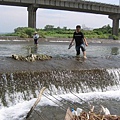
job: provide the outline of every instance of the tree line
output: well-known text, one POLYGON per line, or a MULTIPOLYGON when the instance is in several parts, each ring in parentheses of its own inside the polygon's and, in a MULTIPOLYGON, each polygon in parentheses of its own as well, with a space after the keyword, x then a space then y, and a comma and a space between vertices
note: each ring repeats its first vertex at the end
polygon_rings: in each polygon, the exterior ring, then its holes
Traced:
MULTIPOLYGON (((52 37, 55 38, 72 38, 73 36, 73 31, 74 33, 75 29, 70 29, 65 26, 66 27, 61 28, 58 26, 59 27, 54 27, 54 25, 47 25, 42 29, 36 29, 25 27, 19 27, 15 29, 14 28, 14 33, 6 34, 4 35, 9 36, 18 36, 22 38, 31 38, 36 30, 40 36, 40 37, 45 38, 51 37, 52 39, 52 37)), ((98 28, 91 30, 83 30, 83 29, 81 30, 84 34, 86 37, 86 38, 90 38, 90 39, 94 38, 105 39, 113 38, 114 39, 118 39, 119 37, 120 36, 116 36, 112 35, 112 27, 111 29, 110 25, 106 25, 100 28, 98 28)), ((120 30, 119 31, 120 33, 120 30)))

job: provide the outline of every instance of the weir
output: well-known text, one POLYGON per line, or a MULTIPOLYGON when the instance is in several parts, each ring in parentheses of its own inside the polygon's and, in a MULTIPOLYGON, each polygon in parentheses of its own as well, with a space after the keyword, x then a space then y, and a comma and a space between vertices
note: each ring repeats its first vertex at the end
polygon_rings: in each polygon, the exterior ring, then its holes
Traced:
POLYGON ((35 109, 30 117, 30 120, 43 120, 41 117, 45 118, 44 120, 63 120, 65 116, 66 111, 68 107, 77 109, 76 107, 84 108, 84 110, 88 111, 89 103, 95 106, 96 110, 100 110, 100 106, 101 104, 109 109, 112 114, 120 115, 120 65, 119 63, 120 59, 119 48, 119 44, 113 44, 109 46, 110 44, 104 46, 104 44, 100 44, 96 46, 92 45, 87 50, 88 59, 83 61, 82 56, 79 62, 74 57, 74 49, 68 52, 68 45, 63 45, 59 44, 51 45, 53 44, 47 45, 41 44, 40 49, 40 53, 44 52, 47 50, 52 55, 54 55, 53 59, 46 61, 27 62, 23 61, 17 61, 12 59, 9 55, 14 53, 26 55, 28 53, 24 50, 22 50, 23 46, 28 46, 28 43, 21 44, 15 43, 14 47, 9 45, 7 40, 7 44, 3 44, 1 48, 0 69, 0 120, 24 120, 28 112, 36 100, 40 91, 43 86, 47 87, 44 93, 40 102, 35 109), (7 55, 9 57, 3 57, 7 55))
POLYGON ((8 106, 12 104, 14 105, 16 100, 16 102, 18 102, 23 99, 24 100, 29 100, 32 98, 36 98, 40 89, 44 86, 48 88, 48 92, 52 95, 65 94, 69 93, 71 91, 77 93, 101 92, 105 92, 105 91, 114 89, 115 91, 120 85, 120 81, 119 83, 120 77, 120 69, 113 69, 108 70, 104 69, 93 69, 89 70, 74 70, 54 71, 50 71, 26 72, 6 73, 1 73, 0 76, 0 91, 1 95, 0 98, 2 106, 8 106))
POLYGON ((28 112, 34 103, 38 95, 40 90, 43 86, 47 87, 47 89, 43 95, 41 101, 30 117, 30 120, 51 120, 55 119, 60 120, 64 119, 66 111, 68 107, 73 108, 79 107, 84 109, 84 110, 88 111, 89 107, 89 104, 95 105, 95 109, 96 107, 99 111, 99 107, 101 104, 107 106, 111 112, 111 114, 114 114, 119 115, 120 113, 119 108, 120 110, 120 103, 119 105, 120 98, 119 94, 120 82, 120 69, 88 69, 84 70, 66 70, 36 71, 32 71, 28 72, 24 71, 11 73, 12 72, 6 73, 0 73, 0 119, 2 116, 3 120, 9 119, 14 120, 24 120, 28 112))

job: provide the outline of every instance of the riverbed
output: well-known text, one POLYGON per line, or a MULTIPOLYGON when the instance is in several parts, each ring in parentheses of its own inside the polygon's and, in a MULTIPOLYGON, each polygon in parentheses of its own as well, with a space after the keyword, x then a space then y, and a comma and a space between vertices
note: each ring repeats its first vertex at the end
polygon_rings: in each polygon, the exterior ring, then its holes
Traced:
POLYGON ((47 87, 47 88, 40 102, 33 113, 30 117, 31 120, 37 120, 42 119, 56 120, 60 120, 64 119, 65 114, 68 107, 76 109, 78 107, 82 108, 87 111, 89 110, 89 104, 95 105, 95 111, 100 108, 101 104, 108 108, 111 112, 111 114, 115 114, 120 115, 120 81, 120 43, 112 41, 113 42, 89 42, 89 46, 86 47, 87 55, 87 60, 84 60, 81 52, 81 56, 80 60, 76 60, 75 55, 75 49, 74 45, 69 51, 68 49, 69 41, 60 41, 56 42, 51 40, 46 42, 40 42, 37 48, 33 45, 33 41, 0 41, 0 80, 1 78, 0 85, 0 120, 23 120, 30 109, 34 103, 38 95, 40 90, 43 86, 47 87), (13 54, 23 55, 27 55, 31 53, 36 54, 46 54, 54 57, 50 60, 46 61, 37 61, 33 62, 17 61, 12 59, 11 56, 13 54))

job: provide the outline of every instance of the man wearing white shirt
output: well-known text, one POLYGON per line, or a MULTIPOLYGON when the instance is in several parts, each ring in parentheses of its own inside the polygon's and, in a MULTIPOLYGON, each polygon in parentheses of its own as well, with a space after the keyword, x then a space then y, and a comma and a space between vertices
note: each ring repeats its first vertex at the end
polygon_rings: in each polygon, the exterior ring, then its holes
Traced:
POLYGON ((33 36, 35 46, 36 45, 38 44, 39 35, 36 31, 33 36))

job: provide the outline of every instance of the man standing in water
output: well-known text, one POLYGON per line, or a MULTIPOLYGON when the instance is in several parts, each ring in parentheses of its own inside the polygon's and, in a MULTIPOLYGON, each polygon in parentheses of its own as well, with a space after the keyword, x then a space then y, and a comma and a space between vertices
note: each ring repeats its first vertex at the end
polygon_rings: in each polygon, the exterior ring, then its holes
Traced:
POLYGON ((36 45, 37 47, 39 36, 39 35, 36 31, 33 36, 35 46, 36 45))
POLYGON ((77 54, 76 52, 76 57, 79 58, 80 56, 80 47, 81 49, 82 50, 84 59, 87 59, 86 54, 85 45, 88 46, 87 40, 86 39, 81 31, 81 26, 79 25, 76 26, 76 31, 74 32, 72 41, 71 41, 70 45, 71 47, 73 42, 75 39, 76 46, 76 50, 77 54))

